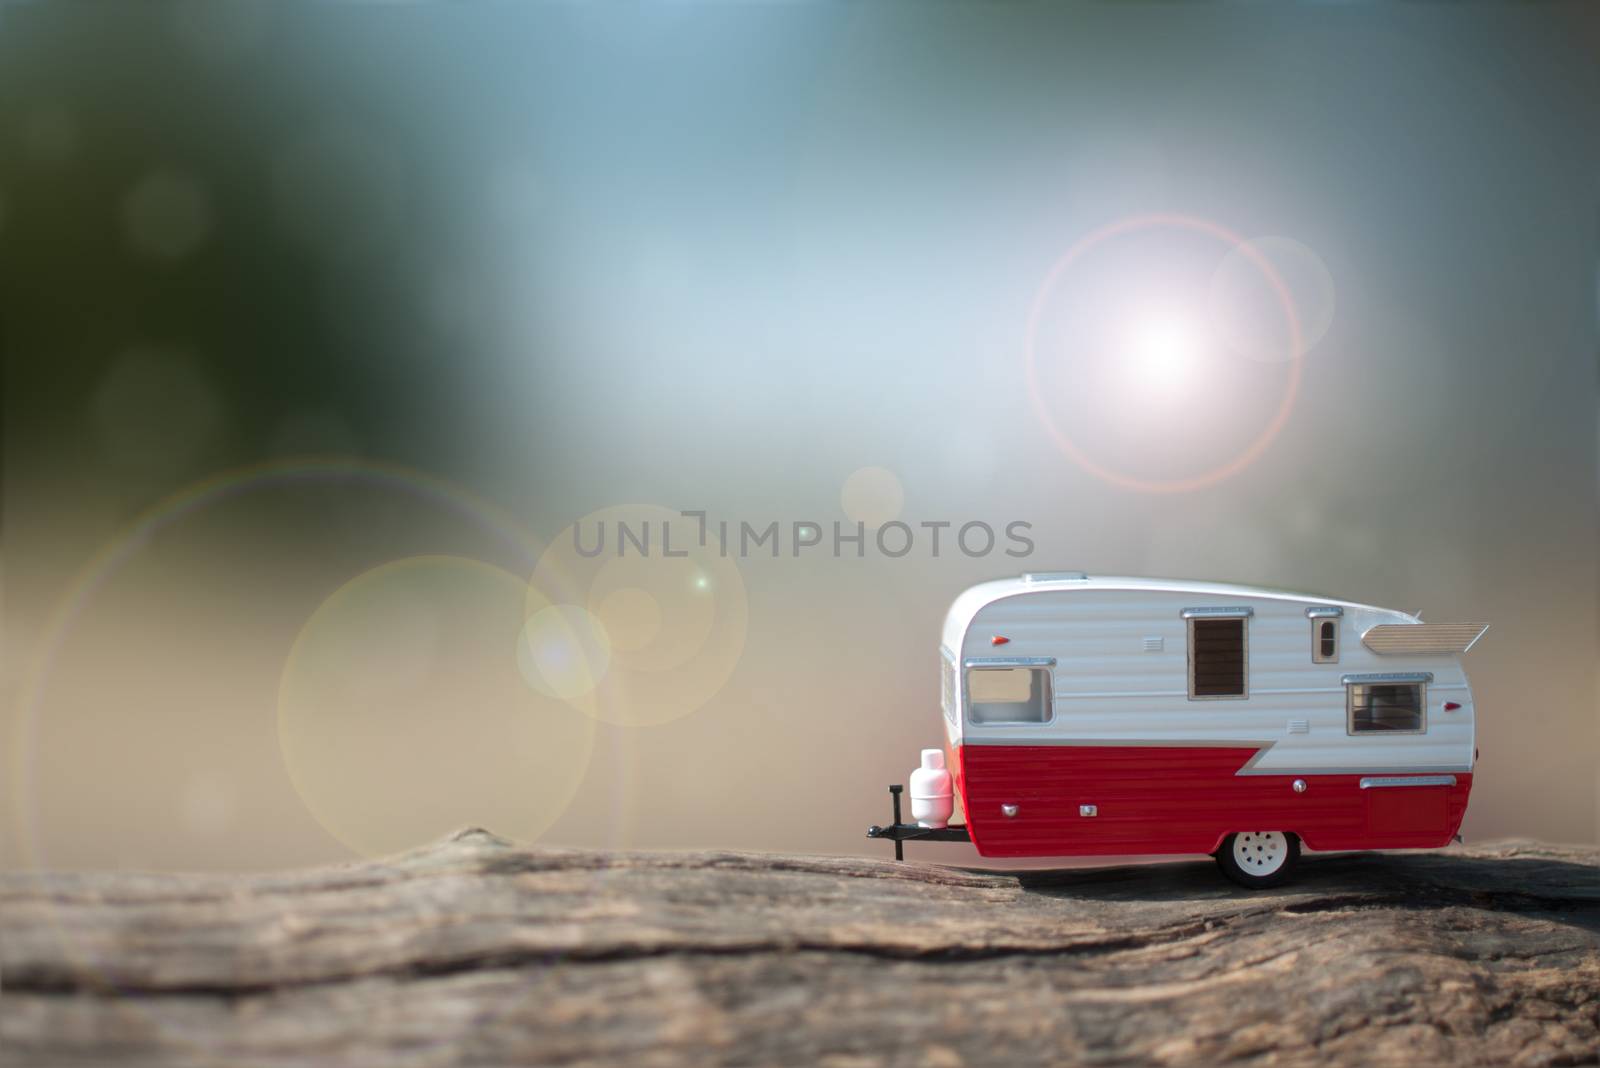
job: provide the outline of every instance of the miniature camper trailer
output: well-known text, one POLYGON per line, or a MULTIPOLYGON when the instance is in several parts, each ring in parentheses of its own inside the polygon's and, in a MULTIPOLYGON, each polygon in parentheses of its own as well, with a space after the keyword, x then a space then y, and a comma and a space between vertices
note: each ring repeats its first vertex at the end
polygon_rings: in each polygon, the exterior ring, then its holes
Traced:
POLYGON ((912 780, 916 823, 901 824, 895 786, 895 822, 868 835, 902 841, 969 839, 984 857, 1213 854, 1229 877, 1247 886, 1272 886, 1287 877, 1300 851, 1444 846, 1455 837, 1465 812, 1475 760, 1474 703, 1460 660, 1488 625, 1426 623, 1407 613, 1320 597, 1223 584, 1050 573, 980 584, 957 597, 944 621, 941 660, 945 752, 930 754, 912 780), (966 824, 946 825, 950 806, 939 803, 944 781, 961 802, 966 824))

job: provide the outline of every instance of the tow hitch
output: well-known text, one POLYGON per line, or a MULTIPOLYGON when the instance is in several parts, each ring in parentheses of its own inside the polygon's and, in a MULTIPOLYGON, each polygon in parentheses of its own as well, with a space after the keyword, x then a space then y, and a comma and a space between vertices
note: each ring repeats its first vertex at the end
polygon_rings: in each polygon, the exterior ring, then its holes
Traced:
POLYGON ((950 825, 942 828, 927 828, 914 823, 903 823, 901 813, 901 796, 904 786, 896 784, 888 787, 892 800, 893 823, 887 827, 875 825, 868 827, 867 837, 892 840, 895 845, 895 860, 903 860, 903 842, 910 840, 949 842, 967 842, 971 840, 965 824, 950 825))

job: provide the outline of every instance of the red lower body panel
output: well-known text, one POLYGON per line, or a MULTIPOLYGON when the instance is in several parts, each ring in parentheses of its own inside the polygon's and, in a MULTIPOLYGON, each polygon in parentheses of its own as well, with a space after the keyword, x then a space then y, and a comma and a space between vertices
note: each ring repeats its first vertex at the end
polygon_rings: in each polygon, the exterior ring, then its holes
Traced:
MULTIPOLYGON (((1460 828, 1471 786, 1471 773, 1456 773, 1454 786, 1359 787, 1362 775, 1292 774, 1238 774, 1258 750, 1253 747, 1075 746, 1008 746, 966 745, 950 754, 969 832, 979 853, 988 857, 1211 853, 1228 833, 1249 830, 1289 831, 1297 834, 1308 848, 1319 850, 1436 847, 1448 844, 1460 828), (1303 777, 1308 789, 1296 794, 1291 784, 1303 777), (1094 805, 1096 816, 1080 815, 1081 805, 1094 805), (1001 806, 1015 806, 1015 816, 1006 817, 1001 806)), ((1401 775, 1376 768, 1368 775, 1401 775)))

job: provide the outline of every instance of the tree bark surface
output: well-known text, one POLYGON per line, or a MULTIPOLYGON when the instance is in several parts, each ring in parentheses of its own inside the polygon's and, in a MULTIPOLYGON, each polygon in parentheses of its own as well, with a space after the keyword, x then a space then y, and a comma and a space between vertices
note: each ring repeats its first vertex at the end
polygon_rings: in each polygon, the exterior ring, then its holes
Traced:
MULTIPOLYGON (((621 853, 520 847, 472 829, 393 860, 286 874, 227 876, 95 874, 0 876, 0 1058, 17 1065, 531 1064, 920 1066, 1063 1064, 1585 1064, 1600 1058, 1600 850, 1517 842, 1425 853, 1306 855, 1293 885, 1255 894, 1232 887, 1208 861, 1033 872, 976 872, 915 860, 718 853, 621 853)), ((937 855, 938 847, 910 844, 912 855, 937 855)))

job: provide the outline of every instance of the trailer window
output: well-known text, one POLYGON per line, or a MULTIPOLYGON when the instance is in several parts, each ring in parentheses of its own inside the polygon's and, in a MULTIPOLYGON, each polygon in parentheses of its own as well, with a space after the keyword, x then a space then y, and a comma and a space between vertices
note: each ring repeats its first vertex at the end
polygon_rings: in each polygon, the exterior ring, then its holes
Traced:
POLYGON ((1334 663, 1338 661, 1338 620, 1334 618, 1313 618, 1312 622, 1313 642, 1313 661, 1317 663, 1334 663))
POLYGON ((1050 673, 1047 668, 1010 667, 1006 668, 969 668, 967 672, 967 694, 969 719, 976 724, 1013 723, 1042 723, 1051 719, 1051 696, 1050 673))
POLYGON ((1347 683, 1348 733, 1422 733, 1425 729, 1425 684, 1420 682, 1402 683, 1353 683, 1347 683))
POLYGON ((1189 635, 1189 699, 1244 698, 1248 696, 1247 679, 1247 618, 1216 618, 1192 617, 1188 620, 1189 635))

